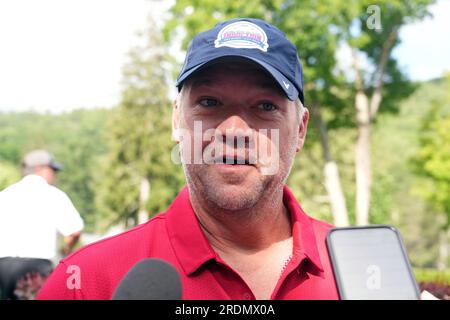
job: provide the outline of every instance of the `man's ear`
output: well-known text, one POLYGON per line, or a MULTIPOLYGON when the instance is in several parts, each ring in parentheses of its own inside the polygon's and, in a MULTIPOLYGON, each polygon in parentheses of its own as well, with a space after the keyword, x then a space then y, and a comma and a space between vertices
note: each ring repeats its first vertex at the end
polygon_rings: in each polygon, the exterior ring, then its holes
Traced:
POLYGON ((174 140, 178 143, 180 142, 179 135, 176 133, 179 131, 180 127, 180 108, 179 101, 180 103, 179 95, 174 99, 173 103, 172 118, 172 139, 174 140))
POLYGON ((303 147, 305 140, 307 132, 307 128, 309 117, 309 113, 308 108, 304 107, 303 106, 303 110, 299 111, 302 112, 299 127, 298 137, 297 141, 296 152, 299 152, 303 147))

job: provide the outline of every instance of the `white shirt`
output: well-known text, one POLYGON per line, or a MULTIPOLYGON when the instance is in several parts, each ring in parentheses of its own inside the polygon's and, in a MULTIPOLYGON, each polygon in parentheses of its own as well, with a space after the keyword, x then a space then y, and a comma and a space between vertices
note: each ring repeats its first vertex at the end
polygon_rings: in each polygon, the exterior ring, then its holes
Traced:
POLYGON ((35 175, 29 175, 0 192, 0 258, 5 256, 53 259, 57 256, 57 232, 66 236, 82 230, 84 226, 83 221, 67 194, 55 187, 48 184, 42 177, 35 175))

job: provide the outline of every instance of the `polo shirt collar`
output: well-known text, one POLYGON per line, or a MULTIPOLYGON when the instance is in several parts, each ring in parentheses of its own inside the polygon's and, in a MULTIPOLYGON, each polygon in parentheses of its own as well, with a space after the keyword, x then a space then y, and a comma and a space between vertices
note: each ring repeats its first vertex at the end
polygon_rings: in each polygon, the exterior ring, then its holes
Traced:
MULTIPOLYGON (((307 261, 312 262, 308 266, 308 271, 320 276, 323 276, 324 269, 323 269, 318 248, 317 246, 315 230, 312 222, 312 218, 307 215, 303 210, 290 189, 286 186, 283 187, 283 201, 291 216, 292 231, 293 237, 293 254, 298 256, 297 258, 305 257, 307 261)), ((299 263, 304 262, 300 258, 299 263)))
POLYGON ((24 176, 22 179, 23 182, 30 183, 37 183, 44 184, 48 185, 47 181, 42 177, 38 175, 34 174, 31 174, 24 176))
MULTIPOLYGON (((201 229, 190 201, 188 188, 185 186, 172 203, 166 212, 167 230, 172 246, 180 264, 188 276, 192 274, 208 261, 219 258, 209 243, 201 229)), ((283 200, 290 213, 293 231, 293 237, 294 255, 301 256, 305 258, 298 261, 299 265, 305 259, 312 263, 312 272, 321 274, 323 270, 317 246, 315 235, 310 217, 306 215, 287 186, 284 186, 283 193, 283 200)))
POLYGON ((201 229, 190 201, 188 188, 184 187, 172 203, 166 213, 167 229, 168 235, 176 256, 185 273, 189 275, 193 273, 209 260, 216 258, 216 255, 201 229))

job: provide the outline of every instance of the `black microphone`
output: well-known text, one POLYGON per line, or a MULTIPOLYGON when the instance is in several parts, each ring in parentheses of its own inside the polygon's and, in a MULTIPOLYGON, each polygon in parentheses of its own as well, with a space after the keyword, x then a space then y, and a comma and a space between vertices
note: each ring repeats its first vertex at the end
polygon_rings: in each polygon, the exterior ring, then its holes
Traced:
POLYGON ((182 296, 182 289, 180 276, 174 267, 163 260, 151 258, 142 260, 133 266, 126 274, 117 287, 113 295, 112 300, 181 300, 182 296))

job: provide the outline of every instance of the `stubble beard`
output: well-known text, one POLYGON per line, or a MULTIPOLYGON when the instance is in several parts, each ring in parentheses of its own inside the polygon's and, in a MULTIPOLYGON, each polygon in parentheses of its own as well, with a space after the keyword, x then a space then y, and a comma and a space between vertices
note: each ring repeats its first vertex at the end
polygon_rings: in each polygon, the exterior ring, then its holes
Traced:
POLYGON ((250 215, 254 213, 254 209, 258 207, 258 204, 269 201, 269 206, 276 207, 274 195, 279 194, 282 190, 291 170, 294 161, 295 151, 295 146, 293 145, 286 150, 285 159, 289 159, 285 165, 280 162, 279 172, 273 175, 261 175, 254 182, 250 188, 245 188, 241 186, 232 184, 222 184, 215 179, 210 171, 206 167, 209 165, 203 164, 199 165, 183 163, 183 167, 190 193, 194 192, 196 196, 201 198, 210 207, 220 212, 241 212, 250 215), (235 191, 239 188, 239 192, 235 191))

